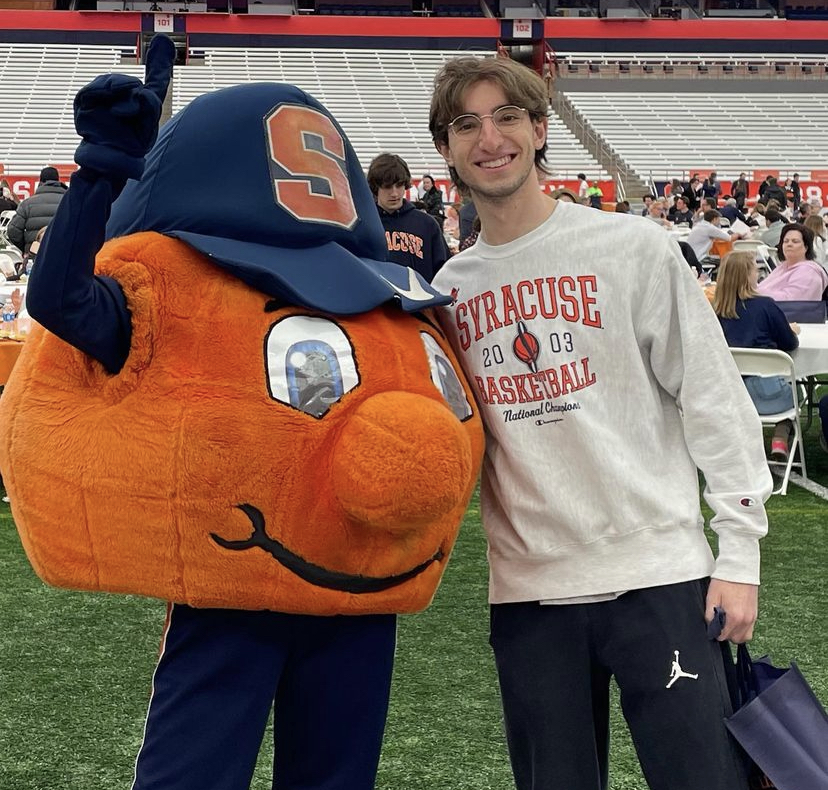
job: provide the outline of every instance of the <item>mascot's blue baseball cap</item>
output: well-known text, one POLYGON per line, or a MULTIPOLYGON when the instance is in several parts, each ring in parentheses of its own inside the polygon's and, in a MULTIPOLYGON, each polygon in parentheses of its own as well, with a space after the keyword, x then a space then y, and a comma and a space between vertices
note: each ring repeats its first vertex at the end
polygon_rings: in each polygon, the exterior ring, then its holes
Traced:
POLYGON ((113 207, 107 230, 107 239, 141 231, 154 231, 182 240, 257 290, 290 303, 337 314, 356 314, 395 299, 406 312, 450 303, 450 298, 439 293, 410 269, 386 261, 386 241, 376 206, 358 159, 339 124, 320 103, 295 86, 273 83, 253 83, 219 90, 196 98, 164 126, 147 158, 141 181, 130 180, 113 207))

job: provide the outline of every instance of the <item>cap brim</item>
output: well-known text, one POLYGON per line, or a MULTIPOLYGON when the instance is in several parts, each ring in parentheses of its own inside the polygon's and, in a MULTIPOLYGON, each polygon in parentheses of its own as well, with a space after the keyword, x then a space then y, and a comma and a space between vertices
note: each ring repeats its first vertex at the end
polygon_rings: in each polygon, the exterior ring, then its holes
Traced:
POLYGON ((333 241, 316 247, 291 248, 276 247, 182 231, 164 231, 165 235, 179 239, 206 255, 217 265, 264 294, 313 309, 336 314, 356 314, 369 311, 389 301, 396 301, 404 311, 411 312, 451 303, 451 297, 441 294, 411 269, 392 263, 359 257, 333 241))

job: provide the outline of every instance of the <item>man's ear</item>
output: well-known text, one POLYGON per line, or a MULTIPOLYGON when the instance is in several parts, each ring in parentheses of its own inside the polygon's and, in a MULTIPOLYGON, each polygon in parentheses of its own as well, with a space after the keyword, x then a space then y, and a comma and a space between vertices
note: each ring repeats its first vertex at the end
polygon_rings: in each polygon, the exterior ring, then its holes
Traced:
POLYGON ((535 149, 540 150, 547 141, 548 127, 548 119, 545 117, 533 122, 533 129, 535 140, 535 149))
POLYGON ((440 141, 434 140, 434 144, 436 149, 444 159, 449 166, 453 167, 454 164, 449 145, 440 141))

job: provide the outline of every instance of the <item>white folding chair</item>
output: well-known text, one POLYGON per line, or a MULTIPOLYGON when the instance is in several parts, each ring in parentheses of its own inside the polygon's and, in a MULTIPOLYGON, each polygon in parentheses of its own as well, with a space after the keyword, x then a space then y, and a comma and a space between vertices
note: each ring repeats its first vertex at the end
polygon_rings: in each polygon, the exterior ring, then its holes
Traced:
POLYGON ((803 479, 807 479, 803 440, 800 422, 800 410, 798 392, 793 361, 787 353, 774 349, 730 348, 732 355, 742 376, 756 376, 764 378, 779 377, 785 378, 791 389, 793 401, 793 407, 775 414, 759 415, 763 425, 775 425, 784 420, 791 420, 794 426, 793 435, 789 445, 788 458, 786 462, 767 460, 772 471, 784 467, 781 484, 773 493, 785 496, 792 467, 798 467, 803 479), (794 460, 798 452, 799 460, 794 460))
POLYGON ((760 279, 764 279, 775 267, 776 265, 772 258, 769 246, 761 243, 756 251, 756 261, 760 271, 761 275, 760 279))
POLYGON ((753 254, 760 271, 760 279, 764 279, 770 272, 774 266, 770 259, 769 247, 765 244, 757 239, 738 239, 733 242, 733 251, 746 251, 753 254))
POLYGON ((767 245, 757 239, 737 239, 732 242, 732 247, 733 251, 748 251, 756 254, 760 247, 766 247, 767 245))
POLYGON ((0 240, 6 244, 11 244, 8 240, 7 229, 11 220, 15 215, 17 211, 7 210, 0 212, 0 240))

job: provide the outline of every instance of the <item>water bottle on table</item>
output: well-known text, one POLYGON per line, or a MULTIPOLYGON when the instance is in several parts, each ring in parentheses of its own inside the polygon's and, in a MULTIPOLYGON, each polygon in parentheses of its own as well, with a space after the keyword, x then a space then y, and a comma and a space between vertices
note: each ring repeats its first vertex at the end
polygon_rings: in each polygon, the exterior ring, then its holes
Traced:
POLYGON ((14 333, 14 325, 16 318, 16 312, 13 304, 11 298, 7 298, 2 309, 2 327, 0 330, 0 334, 4 337, 11 337, 14 333))

